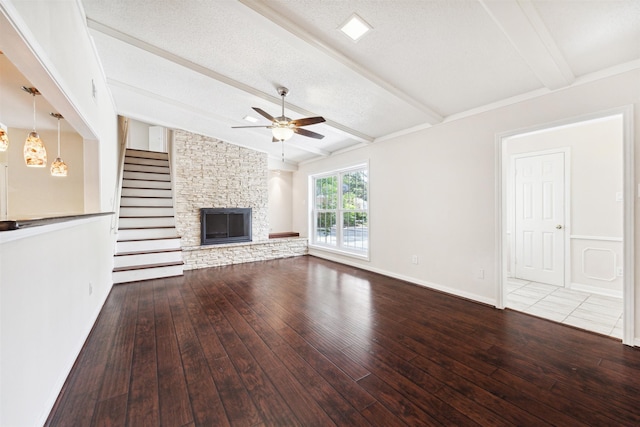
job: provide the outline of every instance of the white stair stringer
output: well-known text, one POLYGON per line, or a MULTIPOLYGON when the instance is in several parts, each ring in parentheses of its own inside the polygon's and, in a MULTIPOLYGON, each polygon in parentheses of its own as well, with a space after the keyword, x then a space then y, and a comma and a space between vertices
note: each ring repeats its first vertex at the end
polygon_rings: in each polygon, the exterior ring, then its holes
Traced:
POLYGON ((114 284, 182 275, 184 266, 180 242, 175 225, 170 170, 167 153, 127 149, 125 155, 119 213, 118 235, 114 260, 113 280, 114 284))

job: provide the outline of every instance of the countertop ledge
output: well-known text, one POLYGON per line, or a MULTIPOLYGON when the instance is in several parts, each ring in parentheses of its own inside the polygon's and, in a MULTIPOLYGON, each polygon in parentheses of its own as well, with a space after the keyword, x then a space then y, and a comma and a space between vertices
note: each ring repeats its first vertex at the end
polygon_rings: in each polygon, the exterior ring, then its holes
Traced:
POLYGON ((100 213, 80 214, 74 215, 60 216, 39 218, 12 220, 4 220, 0 221, 0 232, 4 231, 8 231, 21 229, 57 223, 89 218, 94 217, 110 215, 114 215, 114 212, 104 212, 100 213))

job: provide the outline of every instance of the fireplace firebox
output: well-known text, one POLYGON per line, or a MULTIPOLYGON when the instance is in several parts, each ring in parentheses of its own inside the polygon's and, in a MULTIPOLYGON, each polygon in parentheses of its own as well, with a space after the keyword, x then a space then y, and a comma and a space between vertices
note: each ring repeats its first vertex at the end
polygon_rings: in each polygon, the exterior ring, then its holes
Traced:
POLYGON ((209 245, 252 241, 251 232, 251 208, 201 208, 201 245, 209 245))

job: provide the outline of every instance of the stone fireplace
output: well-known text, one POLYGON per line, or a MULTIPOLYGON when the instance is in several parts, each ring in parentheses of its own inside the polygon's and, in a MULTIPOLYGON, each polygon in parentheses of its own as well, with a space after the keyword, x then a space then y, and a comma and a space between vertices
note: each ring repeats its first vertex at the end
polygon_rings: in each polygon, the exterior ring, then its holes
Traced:
POLYGON ((268 165, 267 154, 230 144, 223 141, 181 130, 174 130, 171 154, 174 180, 174 203, 176 227, 182 238, 183 258, 185 262, 185 270, 302 255, 307 254, 307 238, 269 239, 268 200, 268 165), (232 207, 242 207, 252 210, 248 241, 231 241, 215 244, 204 244, 201 237, 202 225, 200 217, 202 209, 228 209, 232 207))

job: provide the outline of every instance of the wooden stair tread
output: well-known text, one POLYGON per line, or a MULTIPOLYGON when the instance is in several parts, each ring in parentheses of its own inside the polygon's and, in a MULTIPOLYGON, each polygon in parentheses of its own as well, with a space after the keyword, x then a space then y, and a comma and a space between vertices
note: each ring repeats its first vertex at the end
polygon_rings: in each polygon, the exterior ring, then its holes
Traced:
POLYGON ((117 272, 137 270, 150 269, 154 268, 167 267, 184 265, 184 261, 177 261, 175 262, 165 263, 149 264, 133 266, 121 267, 117 267, 113 269, 113 272, 117 272))
POLYGON ((182 238, 180 237, 182 236, 176 236, 174 237, 159 237, 151 238, 135 239, 131 239, 117 240, 118 243, 128 242, 145 241, 171 240, 178 239, 182 238))
POLYGON ((149 227, 119 227, 118 230, 139 230, 158 229, 168 229, 175 228, 175 226, 153 226, 149 227))
POLYGON ((180 248, 176 249, 169 249, 151 250, 137 251, 127 252, 115 253, 114 256, 124 256, 137 255, 156 254, 163 253, 180 252, 183 250, 180 248))

